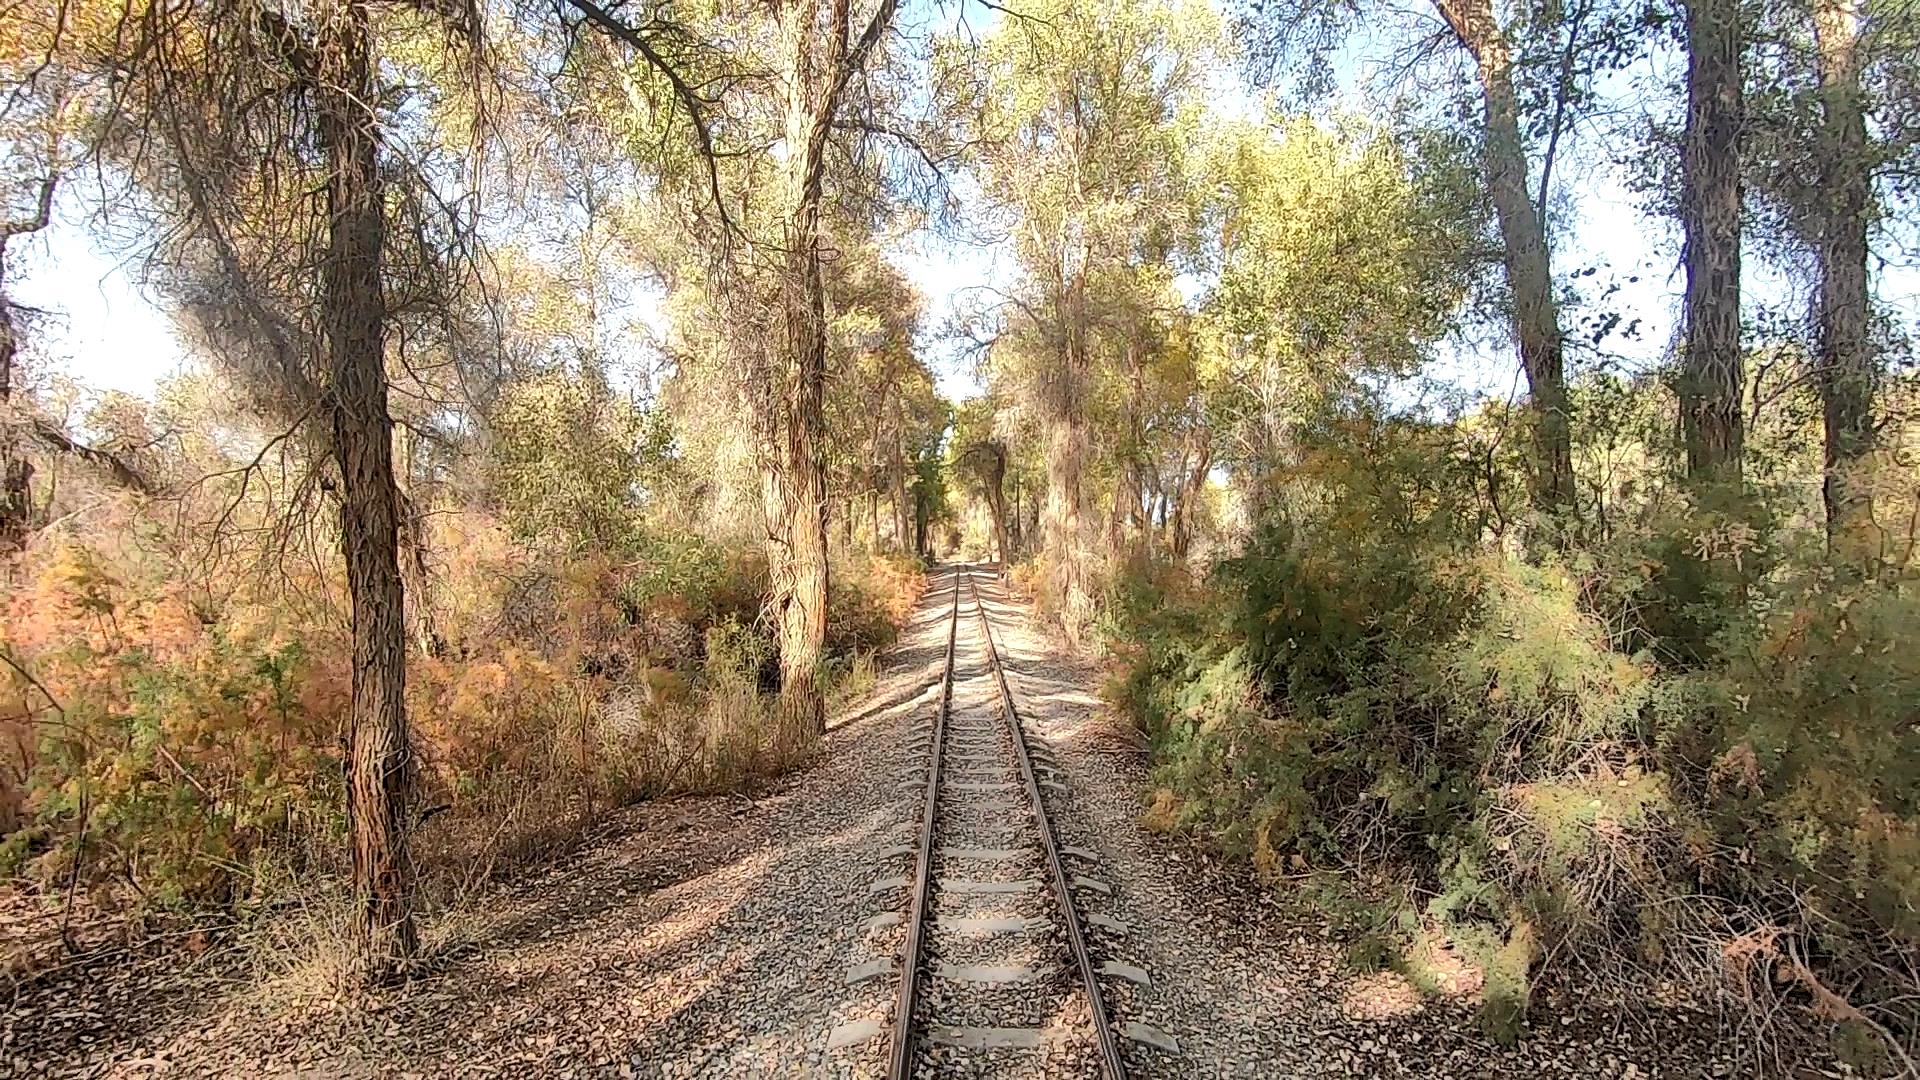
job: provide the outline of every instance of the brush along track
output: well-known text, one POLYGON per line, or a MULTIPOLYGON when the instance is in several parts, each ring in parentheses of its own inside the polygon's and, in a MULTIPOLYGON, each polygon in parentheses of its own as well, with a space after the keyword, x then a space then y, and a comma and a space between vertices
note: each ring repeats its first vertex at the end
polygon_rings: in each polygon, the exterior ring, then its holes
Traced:
POLYGON ((1045 813, 1042 785, 1056 786, 1057 766, 1029 751, 970 567, 956 569, 945 677, 940 706, 927 738, 929 767, 907 918, 903 971, 893 1013, 888 1076, 895 1078, 958 1075, 1100 1076, 1120 1080, 1126 1073, 1082 920, 1073 903, 1073 889, 1101 887, 1071 872, 1045 813), (960 654, 962 591, 975 615, 978 647, 960 654))

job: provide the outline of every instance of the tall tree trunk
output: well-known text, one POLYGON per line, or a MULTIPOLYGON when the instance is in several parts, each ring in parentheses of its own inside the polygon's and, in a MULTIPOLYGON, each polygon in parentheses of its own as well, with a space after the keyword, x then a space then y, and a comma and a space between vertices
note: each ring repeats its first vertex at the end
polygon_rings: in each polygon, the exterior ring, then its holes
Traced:
POLYGON ((917 556, 926 557, 931 553, 929 541, 931 506, 922 485, 916 483, 914 487, 914 552, 917 556))
POLYGON ((1047 489, 1042 516, 1042 539, 1051 576, 1049 591, 1068 639, 1075 642, 1092 615, 1085 520, 1084 466, 1089 444, 1083 405, 1087 367, 1083 334, 1078 324, 1078 306, 1071 298, 1077 287, 1068 286, 1069 302, 1062 305, 1066 322, 1059 366, 1048 374, 1051 384, 1043 395, 1046 405, 1043 423, 1046 440, 1047 489))
POLYGON ((1014 558, 1009 539, 1005 503, 996 486, 989 496, 989 507, 996 551, 1001 573, 1005 574, 1012 564, 1014 558))
POLYGON ((16 415, 13 395, 17 340, 11 305, 4 292, 5 255, 4 238, 0 238, 0 557, 15 552, 24 547, 31 525, 31 489, 32 465, 25 455, 22 434, 26 425, 24 418, 16 415))
POLYGON ((891 23, 897 0, 884 0, 856 42, 851 36, 849 0, 785 4, 779 14, 787 97, 785 111, 785 266, 781 284, 784 333, 777 371, 776 436, 762 467, 770 574, 780 633, 781 709, 789 735, 812 738, 825 731, 824 705, 818 674, 825 647, 829 579, 825 465, 818 440, 822 431, 827 342, 826 295, 820 261, 821 208, 827 145, 843 90, 891 23))
POLYGON ((1196 445, 1192 455, 1192 464, 1182 481, 1174 511, 1171 545, 1174 559, 1180 562, 1186 561, 1191 545, 1193 527, 1194 501, 1201 497, 1210 467, 1211 441, 1203 427, 1196 427, 1191 438, 1196 445))
POLYGON ((1503 241, 1503 260, 1513 302, 1513 327, 1529 389, 1532 417, 1533 456, 1532 499, 1537 509, 1555 513, 1572 507, 1573 477, 1562 344, 1545 231, 1538 204, 1530 197, 1526 153, 1521 133, 1509 45, 1495 17, 1490 0, 1436 0, 1441 13, 1474 58, 1482 87, 1485 113, 1484 166, 1503 241))
MULTIPOLYGON (((1010 541, 1017 550, 1024 545, 1026 532, 1022 516, 1021 497, 1019 474, 1015 473, 1012 480, 1011 519, 1009 523, 1010 541)), ((1008 558, 1009 568, 1012 560, 1011 554, 1008 558)))
POLYGON ((407 428, 401 427, 395 434, 395 473, 399 519, 399 542, 402 585, 406 598, 408 635, 422 655, 441 656, 446 643, 438 631, 433 608, 432 574, 429 564, 425 517, 414 498, 412 478, 415 438, 407 428))
POLYGON ((1121 462, 1115 478, 1112 504, 1109 512, 1107 539, 1109 557, 1117 561, 1127 556, 1128 541, 1128 524, 1139 501, 1138 493, 1135 487, 1136 477, 1129 462, 1121 462))
POLYGON ((979 470, 982 488, 989 512, 995 547, 1003 575, 1012 563, 1012 553, 1009 540, 1005 491, 1006 455, 1003 447, 994 442, 984 442, 968 448, 967 455, 981 454, 986 464, 979 470))
POLYGON ((1742 109, 1741 56, 1743 41, 1739 0, 1691 0, 1684 6, 1689 59, 1682 209, 1686 279, 1684 353, 1679 389, 1688 474, 1697 484, 1725 484, 1736 491, 1742 477, 1743 423, 1741 405, 1743 379, 1740 326, 1741 221, 1738 146, 1742 109))
POLYGON ((403 972, 417 951, 407 817, 412 770, 405 704, 405 606, 398 555, 399 501, 392 460, 392 433, 384 355, 385 309, 381 281, 384 211, 380 180, 368 9, 363 3, 347 3, 320 23, 315 47, 321 71, 316 102, 322 142, 328 157, 328 241, 320 301, 329 359, 332 442, 342 481, 342 536, 353 621, 351 708, 347 793, 356 906, 354 928, 363 971, 375 980, 403 972))
POLYGON ((769 565, 779 636, 782 714, 790 738, 813 738, 824 730, 824 705, 818 674, 824 651, 829 580, 825 512, 825 471, 817 437, 822 427, 826 341, 824 292, 819 259, 819 195, 817 170, 807 160, 805 134, 813 119, 802 98, 789 115, 789 146, 798 146, 789 160, 791 175, 790 205, 795 208, 788 225, 783 350, 777 419, 763 479, 769 565))
POLYGON ((910 514, 905 481, 905 465, 899 441, 896 437, 890 444, 889 459, 890 467, 889 471, 890 499, 893 516, 894 545, 901 554, 909 553, 910 514))
POLYGON ((6 294, 7 246, 14 237, 39 231, 49 224, 56 181, 50 177, 41 181, 34 214, 30 218, 0 225, 0 557, 22 548, 32 524, 31 485, 32 465, 25 455, 23 434, 29 425, 26 417, 15 412, 14 390, 19 343, 12 305, 6 294))
POLYGON ((1825 428, 1823 497, 1829 545, 1838 547, 1848 540, 1866 541, 1860 534, 1872 519, 1868 494, 1849 482, 1873 444, 1872 409, 1876 364, 1868 326, 1870 310, 1867 236, 1872 205, 1865 112, 1860 85, 1861 0, 1817 0, 1814 9, 1822 109, 1822 179, 1818 204, 1820 279, 1818 303, 1819 341, 1819 381, 1825 428))

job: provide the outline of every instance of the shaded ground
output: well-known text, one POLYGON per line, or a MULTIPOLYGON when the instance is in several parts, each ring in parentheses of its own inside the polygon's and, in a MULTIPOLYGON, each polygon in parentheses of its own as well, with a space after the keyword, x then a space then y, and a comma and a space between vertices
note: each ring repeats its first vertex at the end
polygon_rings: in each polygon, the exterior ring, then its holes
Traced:
MULTIPOLYGON (((938 575, 870 697, 836 723, 816 763, 758 798, 686 799, 637 807, 617 817, 599 840, 547 870, 499 888, 459 919, 442 921, 435 971, 363 1008, 338 1005, 313 965, 284 964, 262 976, 255 955, 174 948, 77 969, 14 996, 0 1030, 0 1076, 68 1075, 838 1077, 879 1076, 882 1040, 828 1052, 827 1034, 838 1022, 883 1014, 888 987, 845 985, 846 967, 870 953, 860 922, 884 906, 867 883, 903 871, 879 853, 909 839, 919 796, 898 786, 918 758, 906 745, 913 722, 931 715, 945 638, 946 575, 938 575)), ((990 589, 989 602, 1020 706, 1057 750, 1073 792, 1055 807, 1064 842, 1095 848, 1115 890, 1110 911, 1133 925, 1105 948, 1153 974, 1152 988, 1122 997, 1121 1007, 1178 1037, 1180 1052, 1129 1051, 1142 1076, 1751 1076, 1709 1016, 1649 1007, 1627 1024, 1605 1003, 1547 1003, 1533 1036, 1514 1049, 1481 1038, 1466 1006, 1424 1000, 1391 977, 1354 975, 1313 912, 1293 909, 1138 824, 1146 767, 1136 741, 1097 705, 1093 670, 1059 653, 1025 621, 1025 608, 990 589)))

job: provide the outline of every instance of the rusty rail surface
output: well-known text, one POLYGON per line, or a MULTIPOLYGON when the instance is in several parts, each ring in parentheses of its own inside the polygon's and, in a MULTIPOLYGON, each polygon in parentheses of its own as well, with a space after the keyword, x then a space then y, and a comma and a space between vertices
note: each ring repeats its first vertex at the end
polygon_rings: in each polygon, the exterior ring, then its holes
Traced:
POLYGON ((946 724, 950 710, 962 569, 954 571, 952 604, 940 699, 933 727, 925 798, 906 933, 903 968, 894 1008, 888 1076, 900 1080, 910 1077, 911 1066, 912 1029, 918 984, 922 931, 925 922, 931 886, 931 870, 940 773, 946 724))

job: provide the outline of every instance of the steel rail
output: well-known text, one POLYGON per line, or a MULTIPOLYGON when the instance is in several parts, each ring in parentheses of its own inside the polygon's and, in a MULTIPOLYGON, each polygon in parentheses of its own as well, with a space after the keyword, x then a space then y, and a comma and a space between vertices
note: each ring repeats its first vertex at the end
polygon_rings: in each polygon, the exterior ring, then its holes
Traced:
POLYGON ((913 1022, 916 1000, 922 936, 931 885, 931 866, 944 735, 952 696, 955 650, 962 572, 971 585, 971 573, 956 569, 941 695, 933 727, 926 790, 912 893, 903 948, 903 965, 894 1008, 888 1075, 891 1080, 908 1080, 910 1074, 913 1022))
POLYGON ((991 623, 980 600, 978 587, 969 573, 968 582, 985 639, 989 661, 999 687, 1002 716, 1009 727, 1027 792, 1033 805, 1044 850, 1074 958, 1086 990, 1104 1076, 1109 1080, 1125 1080, 1127 1074, 1117 1039, 1106 1009, 1096 968, 1087 945, 1085 933, 1069 888, 1069 882, 1045 807, 1010 689, 993 639, 991 623))

